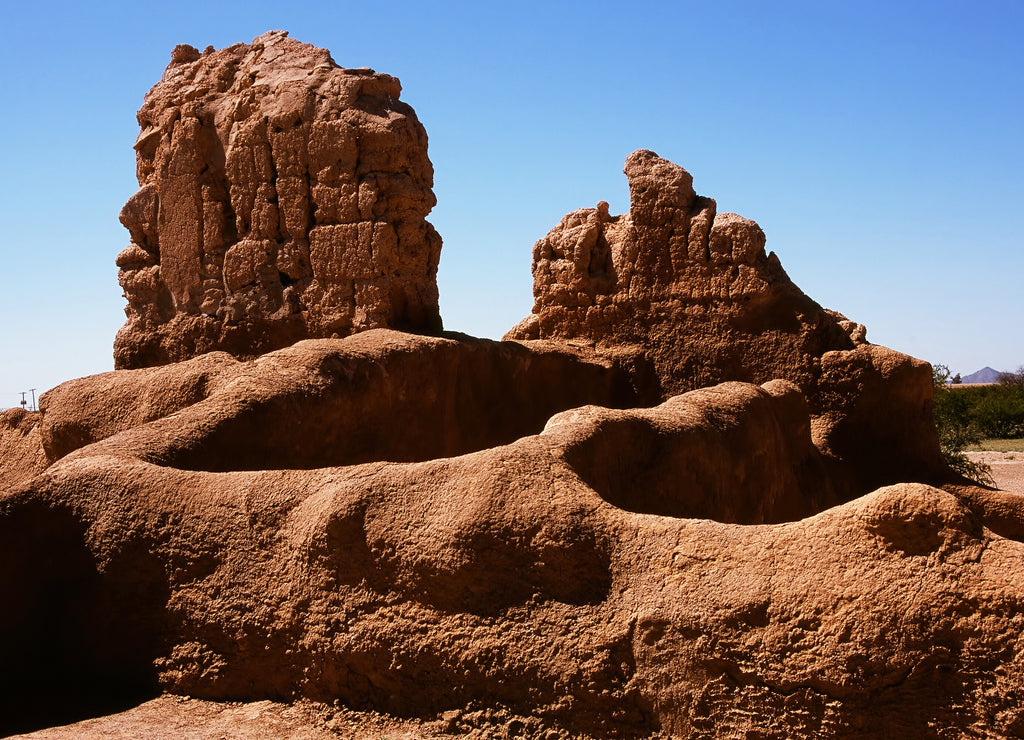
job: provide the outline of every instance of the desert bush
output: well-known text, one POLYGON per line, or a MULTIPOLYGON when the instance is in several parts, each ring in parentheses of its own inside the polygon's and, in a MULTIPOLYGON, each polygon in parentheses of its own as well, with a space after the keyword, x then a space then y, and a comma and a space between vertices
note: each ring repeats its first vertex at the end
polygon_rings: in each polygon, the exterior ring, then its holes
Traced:
POLYGON ((970 413, 975 425, 986 437, 1007 439, 1024 437, 1024 393, 995 392, 982 395, 972 406, 970 413))
POLYGON ((950 375, 949 368, 937 363, 933 368, 934 400, 934 415, 942 454, 948 466, 965 477, 985 485, 995 485, 988 464, 973 461, 967 456, 965 449, 980 442, 983 436, 972 416, 972 402, 962 391, 959 385, 956 390, 947 385, 950 375))
POLYGON ((998 378, 998 383, 1002 386, 1020 390, 1024 393, 1024 366, 1020 366, 1015 372, 1005 372, 1000 374, 998 378))
POLYGON ((952 425, 963 427, 972 426, 985 438, 1013 439, 1024 438, 1024 366, 1013 373, 1002 373, 997 384, 985 385, 949 385, 948 369, 941 365, 935 365, 933 369, 933 379, 935 383, 936 422, 940 427, 952 425))

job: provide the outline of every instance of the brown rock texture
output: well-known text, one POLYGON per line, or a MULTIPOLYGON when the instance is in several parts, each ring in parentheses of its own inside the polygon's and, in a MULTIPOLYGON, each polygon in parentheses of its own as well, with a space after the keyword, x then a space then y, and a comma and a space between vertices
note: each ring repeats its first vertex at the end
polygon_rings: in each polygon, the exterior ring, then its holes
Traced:
POLYGON ((589 351, 545 343, 500 343, 470 338, 427 338, 386 330, 373 330, 341 340, 308 340, 243 363, 224 353, 212 353, 175 365, 107 373, 71 381, 42 395, 40 440, 51 462, 81 448, 134 429, 130 446, 141 459, 193 470, 246 470, 308 468, 355 464, 374 460, 415 461, 447 457, 502 444, 540 430, 552 414, 593 401, 616 407, 636 406, 638 397, 627 370, 589 351))
POLYGON ((779 377, 791 381, 805 393, 814 421, 816 442, 838 462, 847 465, 853 493, 862 493, 879 485, 907 480, 938 480, 944 475, 931 410, 931 371, 927 363, 866 342, 864 327, 816 304, 789 279, 775 253, 765 253, 766 235, 755 222, 732 213, 718 213, 714 199, 696 195, 689 172, 649 151, 640 149, 627 157, 624 170, 630 186, 630 213, 612 217, 606 202, 571 213, 535 245, 533 253, 534 312, 506 335, 508 339, 540 339, 586 341, 602 352, 618 355, 631 350, 652 368, 661 398, 726 381, 763 383, 779 377))
POLYGON ((0 495, 6 486, 13 486, 30 480, 44 470, 48 464, 48 460, 42 448, 39 426, 42 417, 41 413, 12 408, 0 413, 0 495))
POLYGON ((688 171, 643 149, 628 156, 624 170, 629 182, 631 205, 628 215, 610 216, 606 203, 567 215, 559 225, 535 245, 533 263, 535 304, 533 314, 508 334, 510 338, 586 339, 606 345, 636 345, 642 347, 654 363, 665 397, 727 380, 762 382, 784 377, 807 389, 815 378, 814 360, 829 350, 852 350, 856 344, 837 318, 813 302, 790 281, 775 254, 765 254, 766 237, 756 223, 732 213, 718 214, 714 200, 696 195, 688 171))
POLYGON ((56 700, 87 685, 126 693, 162 690, 204 699, 309 699, 427 720, 440 732, 496 723, 489 731, 523 736, 836 737, 1014 736, 1024 730, 1018 692, 1024 678, 1024 554, 1022 497, 971 489, 952 493, 920 484, 898 484, 838 506, 825 456, 815 447, 808 405, 796 384, 731 382, 677 396, 651 408, 609 408, 635 404, 629 372, 592 351, 543 344, 425 337, 378 330, 339 340, 308 340, 245 363, 217 354, 166 367, 112 373, 72 382, 44 395, 40 435, 54 460, 43 473, 0 497, 0 687, 11 729, 31 729, 21 697, 33 691, 56 700))
POLYGON ((138 115, 141 132, 136 144, 139 190, 124 206, 120 219, 131 234, 131 244, 117 256, 119 280, 128 301, 127 321, 115 340, 115 367, 136 368, 178 361, 216 349, 249 358, 308 337, 343 336, 369 328, 390 327, 429 332, 440 330, 436 274, 442 240, 425 218, 435 203, 426 134, 412 109, 400 100, 400 81, 368 69, 342 69, 326 51, 288 38, 286 32, 270 32, 246 44, 200 53, 190 46, 177 46, 160 82, 147 95, 138 115))

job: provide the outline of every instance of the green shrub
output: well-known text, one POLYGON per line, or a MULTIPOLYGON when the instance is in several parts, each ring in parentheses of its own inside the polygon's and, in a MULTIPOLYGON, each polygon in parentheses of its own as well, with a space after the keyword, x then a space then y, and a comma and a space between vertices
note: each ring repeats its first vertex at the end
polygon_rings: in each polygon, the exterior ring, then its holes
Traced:
POLYGON ((1024 437, 1024 394, 1016 394, 998 386, 993 389, 998 392, 985 394, 975 402, 970 412, 975 425, 986 437, 1007 439, 1024 437))
POLYGON ((985 437, 1007 439, 1024 438, 1024 367, 1013 373, 1002 373, 998 383, 989 385, 948 385, 949 371, 944 365, 937 365, 932 368, 935 385, 936 424, 941 428, 951 425, 963 427, 972 426, 985 437))
POLYGON ((963 386, 952 387, 948 385, 949 371, 946 366, 939 364, 933 366, 934 402, 934 415, 942 454, 948 466, 965 477, 985 485, 994 485, 990 467, 984 463, 972 461, 965 452, 966 448, 978 444, 983 436, 972 415, 973 407, 971 399, 963 390, 963 386))

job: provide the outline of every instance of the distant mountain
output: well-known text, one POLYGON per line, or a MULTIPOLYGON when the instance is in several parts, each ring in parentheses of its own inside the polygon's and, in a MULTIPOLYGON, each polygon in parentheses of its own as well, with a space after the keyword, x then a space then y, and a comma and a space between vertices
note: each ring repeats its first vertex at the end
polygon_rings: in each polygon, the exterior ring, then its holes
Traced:
POLYGON ((991 383, 996 383, 1001 372, 986 366, 984 368, 966 376, 962 376, 961 381, 964 384, 991 383))

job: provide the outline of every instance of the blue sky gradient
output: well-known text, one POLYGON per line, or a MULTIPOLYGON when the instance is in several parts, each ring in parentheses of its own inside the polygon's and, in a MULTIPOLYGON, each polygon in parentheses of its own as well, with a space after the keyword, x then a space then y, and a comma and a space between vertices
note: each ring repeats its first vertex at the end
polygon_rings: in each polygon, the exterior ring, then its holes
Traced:
POLYGON ((784 2, 489 3, 222 2, 132 3, 115 0, 99 6, 58 2, 2 3, 7 36, 0 50, 0 177, 4 290, 0 292, 0 408, 16 405, 25 391, 112 368, 112 341, 125 316, 113 258, 129 242, 117 212, 137 187, 134 175, 135 112, 180 43, 219 48, 276 29, 329 50, 342 67, 366 66, 395 75, 429 133, 438 204, 430 218, 445 241, 438 280, 445 328, 497 338, 528 314, 532 305, 531 248, 566 212, 607 200, 616 214, 629 209, 622 160, 634 149, 649 148, 689 169, 698 192, 760 224, 793 280, 816 301, 868 326, 868 339, 968 374, 987 364, 1004 371, 1024 364, 1024 143, 1024 2, 784 2))

